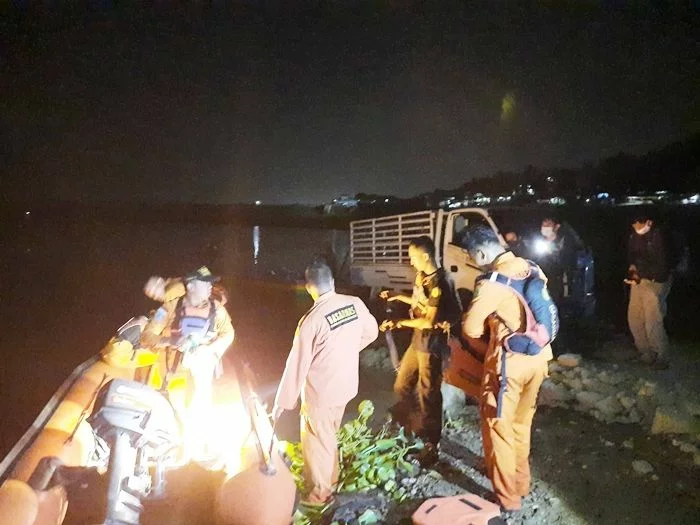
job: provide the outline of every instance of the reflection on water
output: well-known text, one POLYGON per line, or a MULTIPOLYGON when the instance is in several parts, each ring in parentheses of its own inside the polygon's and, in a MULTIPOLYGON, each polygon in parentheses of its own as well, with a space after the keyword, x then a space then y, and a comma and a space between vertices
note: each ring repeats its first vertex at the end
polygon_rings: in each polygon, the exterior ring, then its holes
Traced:
POLYGON ((258 260, 260 249, 260 228, 257 224, 253 228, 253 254, 254 264, 257 265, 259 261, 258 260))

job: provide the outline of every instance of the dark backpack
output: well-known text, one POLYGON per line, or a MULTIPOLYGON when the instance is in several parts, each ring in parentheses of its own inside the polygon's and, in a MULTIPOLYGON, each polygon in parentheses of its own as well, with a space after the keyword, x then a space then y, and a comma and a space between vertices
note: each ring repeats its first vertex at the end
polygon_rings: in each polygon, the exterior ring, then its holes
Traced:
POLYGON ((530 273, 523 279, 510 278, 497 272, 491 272, 479 277, 477 281, 486 280, 507 287, 516 295, 523 306, 526 314, 526 327, 524 332, 514 332, 507 336, 503 342, 505 350, 532 356, 539 354, 544 347, 555 339, 560 326, 558 310, 547 290, 546 283, 538 266, 533 261, 527 261, 530 267, 530 273))

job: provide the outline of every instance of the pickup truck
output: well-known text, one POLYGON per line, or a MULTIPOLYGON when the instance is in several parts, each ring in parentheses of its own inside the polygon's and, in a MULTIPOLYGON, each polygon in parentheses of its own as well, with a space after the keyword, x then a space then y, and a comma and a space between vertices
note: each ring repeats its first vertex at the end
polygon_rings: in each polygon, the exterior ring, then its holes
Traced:
MULTIPOLYGON (((448 210, 432 210, 354 221, 350 223, 350 280, 353 285, 370 288, 370 298, 376 298, 380 290, 387 289, 410 294, 416 271, 410 266, 407 252, 410 240, 425 234, 433 239, 436 247, 436 260, 450 275, 463 306, 467 306, 471 299, 476 279, 482 272, 459 243, 465 228, 475 225, 486 225, 497 234, 500 242, 505 248, 509 248, 490 213, 482 208, 464 208, 448 210)), ((450 337, 449 342, 451 358, 443 376, 444 382, 462 390, 472 399, 478 400, 483 369, 483 356, 467 348, 456 338, 450 337)), ((593 265, 591 252, 587 249, 578 258, 572 286, 566 286, 566 303, 585 316, 590 314, 595 303, 593 292, 593 265)), ((542 211, 537 209, 531 217, 523 210, 498 210, 500 224, 517 224, 521 231, 528 226, 530 231, 539 231, 542 211)))
POLYGON ((482 271, 471 259, 466 251, 459 244, 460 235, 465 228, 477 224, 487 225, 497 233, 502 244, 507 246, 496 225, 486 209, 479 208, 464 208, 451 210, 432 210, 354 221, 350 223, 350 279, 353 285, 371 288, 370 297, 375 297, 380 290, 385 289, 406 292, 412 289, 415 273, 409 263, 407 251, 410 240, 423 235, 431 237, 435 241, 437 262, 449 273, 462 300, 468 299, 474 289, 475 279, 482 271))
MULTIPOLYGON (((539 244, 547 244, 538 233, 544 211, 539 209, 496 208, 489 211, 483 208, 459 208, 447 210, 430 210, 354 221, 350 223, 350 280, 353 285, 369 287, 371 297, 375 297, 380 290, 385 289, 410 293, 415 274, 409 263, 407 251, 410 239, 426 234, 434 240, 436 249, 436 260, 449 274, 464 306, 468 305, 472 295, 476 278, 482 271, 459 244, 464 229, 475 224, 485 225, 495 232, 503 246, 510 249, 497 226, 509 225, 505 232, 514 231, 519 235, 522 243, 518 254, 540 262, 543 254, 538 253, 539 244)), ((593 255, 588 247, 577 252, 576 267, 567 272, 564 285, 564 294, 560 308, 560 314, 573 318, 588 317, 592 315, 595 307, 593 255)))

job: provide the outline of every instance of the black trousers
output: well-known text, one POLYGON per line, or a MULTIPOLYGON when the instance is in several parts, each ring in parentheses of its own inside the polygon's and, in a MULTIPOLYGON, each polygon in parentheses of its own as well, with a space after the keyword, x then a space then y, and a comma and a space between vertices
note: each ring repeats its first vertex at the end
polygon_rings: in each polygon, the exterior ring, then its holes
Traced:
POLYGON ((422 439, 435 445, 439 443, 442 427, 442 396, 441 392, 442 376, 442 353, 437 349, 433 348, 429 351, 420 351, 413 342, 403 355, 394 386, 394 391, 399 396, 399 400, 392 408, 392 415, 395 421, 402 425, 422 439))

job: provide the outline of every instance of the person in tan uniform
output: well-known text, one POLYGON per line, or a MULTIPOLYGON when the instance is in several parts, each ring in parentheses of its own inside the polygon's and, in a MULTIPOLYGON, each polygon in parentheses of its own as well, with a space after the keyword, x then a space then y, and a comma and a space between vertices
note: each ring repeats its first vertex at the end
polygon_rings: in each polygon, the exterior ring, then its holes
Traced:
MULTIPOLYGON (((235 334, 229 314, 222 304, 212 299, 212 284, 219 279, 213 276, 207 267, 203 266, 183 278, 185 295, 173 298, 161 305, 144 328, 140 338, 143 347, 155 347, 164 342, 177 346, 183 354, 181 365, 188 372, 188 376, 191 381, 191 397, 187 411, 191 416, 189 423, 193 431, 202 423, 201 419, 206 417, 212 402, 213 378, 219 369, 222 357, 233 342, 235 334)), ((206 448, 204 443, 192 443, 201 451, 206 448)))
MULTIPOLYGON (((527 355, 506 350, 503 342, 511 334, 524 331, 527 323, 525 308, 516 294, 507 287, 487 278, 477 282, 472 300, 463 318, 463 334, 471 346, 485 350, 484 372, 480 400, 481 425, 486 471, 503 511, 518 511, 521 507, 521 498, 529 494, 531 478, 529 461, 531 426, 536 409, 536 401, 540 387, 548 372, 548 361, 553 358, 550 344, 545 345, 537 355, 527 355), (505 369, 505 379, 501 375, 505 369)), ((463 241, 463 246, 477 265, 512 279, 524 279, 530 275, 530 263, 505 249, 492 229, 482 226, 476 226, 469 229, 463 241)))
POLYGON ((359 353, 378 337, 378 324, 362 300, 357 297, 336 293, 331 270, 325 263, 315 262, 305 270, 306 288, 315 303, 299 321, 274 402, 273 419, 277 420, 285 410, 293 409, 301 395, 301 443, 304 461, 304 474, 307 492, 306 502, 313 505, 326 504, 332 499, 332 492, 338 476, 337 436, 346 404, 357 395, 359 383, 359 353))
POLYGON ((408 328, 412 330, 411 342, 402 357, 394 384, 394 391, 399 401, 391 408, 392 418, 398 424, 413 432, 424 441, 424 448, 416 458, 422 466, 430 466, 439 459, 438 450, 442 428, 442 390, 443 356, 449 352, 447 334, 439 325, 446 323, 458 327, 461 311, 461 305, 445 272, 436 262, 433 240, 427 236, 421 236, 411 240, 408 248, 409 262, 416 272, 412 296, 396 295, 390 297, 388 291, 381 292, 380 297, 389 301, 399 301, 411 305, 411 319, 385 320, 381 326, 382 330, 408 328))

